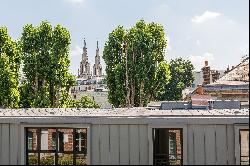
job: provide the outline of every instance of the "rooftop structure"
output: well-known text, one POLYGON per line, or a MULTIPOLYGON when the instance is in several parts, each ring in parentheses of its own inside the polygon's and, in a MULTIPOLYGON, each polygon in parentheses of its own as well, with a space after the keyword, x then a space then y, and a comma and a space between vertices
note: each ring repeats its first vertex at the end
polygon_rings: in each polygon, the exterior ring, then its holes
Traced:
POLYGON ((230 165, 249 164, 249 109, 227 109, 199 110, 195 109, 187 110, 149 110, 145 108, 98 109, 69 109, 31 108, 29 109, 0 109, 0 164, 10 165, 24 164, 33 164, 42 165, 46 163, 55 164, 60 164, 67 163, 71 164, 118 165, 167 165, 171 164, 180 165, 230 165))
POLYGON ((239 64, 235 67, 234 67, 230 70, 223 76, 219 79, 213 83, 210 84, 213 85, 244 85, 249 84, 249 57, 248 57, 244 59, 243 59, 240 64, 239 64))
MULTIPOLYGON (((226 72, 226 74, 214 82, 209 84, 203 85, 202 86, 204 90, 204 94, 209 95, 215 100, 239 100, 240 102, 244 102, 244 106, 247 103, 249 103, 249 57, 245 57, 241 62, 241 63, 226 72)), ((197 93, 197 88, 190 93, 190 94, 185 97, 186 101, 192 95, 197 93)))
POLYGON ((41 108, 19 109, 0 109, 0 120, 8 119, 12 121, 11 119, 16 119, 15 121, 27 121, 24 119, 28 118, 31 120, 35 118, 39 119, 42 118, 51 118, 56 117, 60 118, 67 117, 91 118, 98 117, 109 118, 116 117, 127 118, 131 117, 144 118, 150 118, 157 117, 161 118, 166 117, 164 118, 171 117, 210 117, 208 116, 217 117, 249 117, 249 109, 221 109, 205 110, 201 110, 197 109, 197 110, 192 109, 188 110, 181 109, 177 110, 149 110, 145 108, 141 107, 136 108, 127 108, 105 109, 89 109, 79 108, 81 109, 71 108, 66 109, 62 108, 54 108, 56 109, 48 108, 41 108))

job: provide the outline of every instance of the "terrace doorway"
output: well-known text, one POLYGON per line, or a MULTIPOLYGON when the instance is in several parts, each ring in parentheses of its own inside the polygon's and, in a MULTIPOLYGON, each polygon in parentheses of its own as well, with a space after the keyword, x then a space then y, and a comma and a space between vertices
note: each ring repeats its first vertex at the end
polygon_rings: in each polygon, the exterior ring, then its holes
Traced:
POLYGON ((183 165, 183 129, 181 128, 153 128, 153 164, 156 165, 183 165))

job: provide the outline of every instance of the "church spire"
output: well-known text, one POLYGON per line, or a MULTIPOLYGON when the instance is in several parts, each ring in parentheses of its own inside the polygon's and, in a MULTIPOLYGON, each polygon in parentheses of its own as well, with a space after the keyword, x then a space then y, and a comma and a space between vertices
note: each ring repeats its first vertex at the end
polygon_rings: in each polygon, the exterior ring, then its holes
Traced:
POLYGON ((86 41, 84 37, 84 44, 83 48, 82 59, 80 63, 80 67, 79 76, 80 78, 89 79, 90 77, 90 65, 88 61, 88 57, 87 52, 86 41))
POLYGON ((97 42, 96 55, 95 57, 99 57, 99 44, 97 40, 97 42))
POLYGON ((86 42, 84 37, 84 46, 86 49, 86 42))
POLYGON ((95 59, 95 64, 93 66, 93 75, 98 77, 102 76, 102 67, 100 63, 99 47, 99 43, 97 40, 97 45, 95 59))

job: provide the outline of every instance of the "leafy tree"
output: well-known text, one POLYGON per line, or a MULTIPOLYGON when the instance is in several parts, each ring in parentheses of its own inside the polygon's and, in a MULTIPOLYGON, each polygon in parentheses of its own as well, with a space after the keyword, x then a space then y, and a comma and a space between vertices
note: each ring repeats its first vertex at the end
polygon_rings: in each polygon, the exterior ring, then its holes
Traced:
POLYGON ((103 55, 104 60, 106 64, 107 81, 107 85, 109 89, 109 100, 115 107, 146 106, 149 101, 155 99, 157 93, 164 90, 164 86, 170 78, 170 73, 168 64, 164 60, 165 49, 167 44, 165 38, 163 26, 153 23, 146 24, 142 19, 134 25, 130 30, 126 30, 121 26, 119 26, 109 34, 109 38, 105 44, 103 55))
POLYGON ((183 90, 187 87, 191 86, 191 85, 194 80, 193 72, 194 68, 192 64, 189 60, 185 60, 181 58, 176 58, 178 59, 171 60, 170 63, 171 78, 169 83, 165 85, 165 91, 163 94, 159 94, 158 97, 159 100, 180 100, 182 97, 182 90, 183 90))
POLYGON ((100 106, 92 99, 88 96, 82 96, 80 100, 76 101, 73 102, 73 107, 80 108, 100 108, 100 106))
POLYGON ((27 81, 26 81, 22 83, 19 88, 20 95, 20 99, 19 106, 21 108, 27 108, 31 106, 32 105, 32 101, 35 99, 31 98, 34 96, 30 95, 34 93, 32 87, 31 89, 31 85, 29 85, 27 81))
POLYGON ((76 100, 71 99, 69 95, 66 93, 62 95, 61 94, 61 98, 60 107, 65 108, 100 108, 100 104, 99 106, 93 99, 88 96, 84 96, 80 98, 82 99, 76 100))
POLYGON ((68 30, 60 25, 58 25, 53 28, 48 22, 44 21, 39 26, 35 27, 30 24, 24 26, 21 41, 22 50, 24 65, 23 71, 27 79, 27 84, 23 85, 23 92, 29 88, 30 88, 30 96, 27 96, 27 93, 21 97, 25 106, 40 107, 58 107, 60 104, 60 95, 68 92, 70 87, 70 86, 74 85, 74 77, 70 74, 68 70, 70 63, 69 56, 70 34, 68 30))
POLYGON ((17 43, 13 41, 12 40, 8 34, 7 29, 6 27, 0 27, 0 107, 15 108, 17 108, 20 97, 19 91, 18 90, 18 86, 19 72, 21 60, 19 48, 17 43))

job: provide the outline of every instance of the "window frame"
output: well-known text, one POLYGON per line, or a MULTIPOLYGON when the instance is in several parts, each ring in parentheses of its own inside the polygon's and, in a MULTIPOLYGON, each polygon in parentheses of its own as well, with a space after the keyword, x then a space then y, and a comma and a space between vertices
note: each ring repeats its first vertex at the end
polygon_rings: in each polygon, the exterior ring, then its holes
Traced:
MULTIPOLYGON (((26 159, 28 150, 25 148, 27 148, 26 135, 26 128, 50 128, 74 129, 87 129, 87 155, 86 159, 87 165, 90 165, 91 163, 91 153, 90 149, 91 142, 90 135, 91 133, 90 124, 60 124, 62 125, 56 124, 47 125, 39 124, 36 124, 32 125, 21 125, 21 163, 22 165, 26 165, 26 159)), ((74 153, 74 149, 73 148, 73 152, 72 155, 74 153)), ((76 153, 79 154, 81 153, 76 153)), ((65 154, 67 154, 66 152, 65 154)))
POLYGON ((153 129, 158 128, 175 129, 182 129, 182 159, 182 163, 183 165, 187 165, 188 164, 187 159, 187 145, 188 147, 187 140, 187 125, 174 125, 176 124, 171 125, 159 124, 160 125, 154 124, 149 124, 148 127, 148 132, 149 148, 149 165, 153 165, 153 129))
POLYGON ((234 164, 239 165, 241 164, 241 151, 240 136, 240 130, 248 130, 249 132, 249 127, 246 123, 246 125, 242 124, 237 124, 234 126, 235 136, 235 155, 236 163, 234 164))

